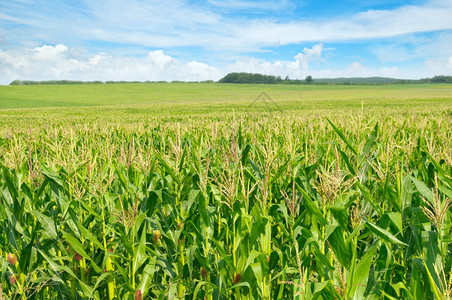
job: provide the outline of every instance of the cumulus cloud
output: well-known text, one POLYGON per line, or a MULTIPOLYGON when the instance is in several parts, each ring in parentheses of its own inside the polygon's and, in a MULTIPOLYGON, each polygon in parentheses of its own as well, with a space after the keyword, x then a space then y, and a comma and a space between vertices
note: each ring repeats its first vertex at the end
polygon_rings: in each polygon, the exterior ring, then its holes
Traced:
POLYGON ((162 50, 158 50, 150 52, 149 52, 146 59, 150 64, 156 67, 161 70, 167 69, 168 68, 172 66, 176 66, 178 64, 177 60, 176 60, 170 56, 165 54, 162 50))
POLYGON ((291 0, 273 1, 223 0, 193 1, 183 0, 161 1, 129 0, 83 0, 75 4, 69 1, 54 0, 22 1, 3 1, 0 18, 0 84, 17 78, 39 80, 61 78, 91 80, 190 80, 217 79, 231 71, 241 71, 303 78, 307 75, 346 74, 353 72, 373 75, 398 73, 393 68, 394 63, 404 70, 403 75, 426 77, 433 71, 451 74, 450 64, 452 33, 452 0, 441 0, 415 1, 416 5, 398 5, 392 9, 379 9, 339 14, 331 18, 305 16, 303 11, 292 12, 293 7, 302 7, 307 4, 291 0), (253 58, 251 53, 270 51, 281 52, 290 47, 291 51, 300 45, 319 42, 340 44, 338 48, 344 49, 348 43, 360 43, 354 50, 356 56, 366 57, 370 51, 384 67, 379 69, 365 67, 360 70, 356 64, 343 68, 344 61, 360 60, 355 57, 337 56, 327 64, 322 64, 329 58, 322 44, 296 51, 292 60, 268 60, 253 58), (330 68, 340 65, 342 70, 316 69, 320 64, 330 68), (142 49, 163 49, 135 55, 142 49), (92 54, 78 53, 71 47, 85 50, 92 54), (241 57, 232 63, 224 57, 241 57), (405 69, 414 63, 421 69, 405 69), (57 41, 62 44, 41 45, 57 41), (179 53, 175 58, 173 53, 179 53))
POLYGON ((41 47, 37 47, 32 50, 33 54, 33 58, 39 61, 47 61, 58 60, 62 58, 67 52, 68 50, 67 46, 60 44, 58 44, 54 46, 49 45, 45 45, 41 47))
POLYGON ((304 48, 303 51, 294 56, 292 61, 288 61, 278 60, 273 62, 261 59, 250 57, 244 57, 239 59, 235 62, 226 67, 229 72, 247 72, 281 76, 288 76, 292 78, 303 78, 310 74, 309 62, 321 60, 323 47, 323 44, 317 44, 310 48, 304 48))
POLYGON ((57 80, 61 79, 78 80, 121 80, 130 81, 137 80, 142 81, 173 80, 198 81, 212 79, 218 79, 221 75, 218 70, 202 62, 194 61, 184 63, 166 54, 161 50, 150 51, 145 57, 116 57, 103 53, 87 56, 82 56, 71 50, 66 45, 58 44, 56 45, 46 45, 29 50, 21 51, 6 51, 0 50, 0 67, 3 71, 0 75, 0 84, 7 84, 15 79, 30 80, 57 80))
POLYGON ((373 68, 365 65, 365 61, 356 61, 341 69, 321 68, 323 62, 327 62, 322 66, 329 65, 324 57, 324 48, 322 43, 314 45, 310 48, 305 48, 294 56, 292 60, 277 60, 271 61, 248 56, 239 58, 228 64, 219 67, 194 60, 186 62, 167 54, 162 50, 151 51, 142 56, 115 56, 105 53, 85 55, 62 44, 52 45, 46 45, 22 51, 0 50, 0 84, 8 84, 15 79, 28 80, 59 80, 63 79, 91 81, 98 80, 106 81, 110 80, 117 81, 171 81, 175 80, 188 81, 217 80, 231 72, 244 72, 257 73, 284 77, 288 76, 293 79, 304 79, 308 74, 316 78, 347 77, 360 77, 379 76, 401 78, 417 78, 442 74, 449 74, 452 70, 452 56, 425 60, 425 65, 429 71, 427 75, 415 68, 408 70, 401 70, 395 66, 388 66, 373 68))
POLYGON ((286 76, 293 78, 301 78, 309 74, 309 62, 322 59, 323 44, 318 44, 310 48, 305 48, 290 61, 270 61, 249 57, 243 57, 220 69, 202 62, 196 61, 182 62, 160 50, 151 51, 144 57, 116 57, 104 53, 100 53, 89 56, 82 56, 65 45, 59 44, 56 45, 46 45, 21 52, 0 50, 0 65, 5 72, 0 75, 0 83, 6 84, 16 79, 29 80, 56 80, 60 79, 79 80, 124 80, 128 81, 137 80, 143 81, 148 80, 153 81, 164 80, 168 81, 177 80, 191 81, 212 80, 217 80, 229 72, 247 72, 286 76))
POLYGON ((405 73, 395 66, 373 68, 366 66, 361 62, 353 62, 343 69, 329 69, 327 68, 315 69, 311 67, 312 62, 323 61, 323 44, 315 44, 312 48, 304 48, 303 51, 294 56, 292 60, 285 60, 271 61, 249 57, 244 57, 239 59, 226 67, 226 73, 231 72, 248 72, 279 76, 283 77, 288 76, 293 79, 303 79, 307 76, 310 75, 316 78, 356 77, 370 77, 375 76, 399 78, 415 78, 420 74, 411 72, 405 73))

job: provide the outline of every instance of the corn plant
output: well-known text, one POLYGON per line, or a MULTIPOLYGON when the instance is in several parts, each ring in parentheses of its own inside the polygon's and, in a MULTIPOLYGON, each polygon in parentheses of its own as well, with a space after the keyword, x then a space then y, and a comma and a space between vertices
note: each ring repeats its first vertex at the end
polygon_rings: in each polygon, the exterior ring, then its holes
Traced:
POLYGON ((47 127, 42 124, 5 134, 0 139, 0 233, 1 293, 6 299, 199 299, 452 299, 451 215, 452 191, 452 116, 449 112, 407 113, 382 109, 339 116, 323 111, 320 118, 307 115, 270 116, 266 114, 240 112, 220 117, 214 114, 196 118, 191 115, 161 117, 112 121, 109 127, 88 118, 91 126, 73 124, 60 118, 53 119, 47 127))

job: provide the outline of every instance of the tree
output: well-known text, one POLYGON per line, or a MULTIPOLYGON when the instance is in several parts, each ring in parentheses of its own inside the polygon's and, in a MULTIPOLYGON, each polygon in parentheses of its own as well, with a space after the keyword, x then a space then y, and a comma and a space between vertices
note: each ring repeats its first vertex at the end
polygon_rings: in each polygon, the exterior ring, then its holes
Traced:
POLYGON ((312 84, 313 82, 312 76, 308 75, 307 77, 306 75, 305 82, 307 84, 312 84))
POLYGON ((230 83, 251 84, 275 84, 282 81, 281 77, 276 77, 271 75, 267 75, 248 73, 239 73, 233 72, 235 73, 230 73, 226 75, 226 76, 219 80, 219 83, 230 83))

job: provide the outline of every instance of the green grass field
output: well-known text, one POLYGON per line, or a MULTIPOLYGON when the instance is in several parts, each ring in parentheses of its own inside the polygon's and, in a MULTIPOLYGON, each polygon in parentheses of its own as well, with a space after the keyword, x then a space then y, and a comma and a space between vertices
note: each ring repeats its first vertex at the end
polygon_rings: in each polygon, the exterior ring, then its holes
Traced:
POLYGON ((131 84, 102 84, 66 85, 0 86, 0 109, 11 108, 67 107, 80 106, 153 104, 206 103, 249 104, 260 92, 265 91, 277 102, 288 102, 292 104, 291 108, 296 107, 304 102, 315 105, 319 101, 332 101, 339 100, 348 104, 358 103, 362 100, 371 104, 385 101, 389 104, 395 99, 403 102, 411 100, 446 100, 450 101, 452 92, 451 85, 378 85, 372 86, 364 85, 360 86, 328 85, 323 86, 313 85, 244 85, 205 83, 133 83, 131 84))
POLYGON ((388 113, 402 114, 425 110, 430 111, 443 111, 449 109, 452 98, 452 87, 448 85, 378 85, 374 86, 364 85, 351 86, 285 85, 245 85, 198 83, 134 83, 130 84, 46 85, 36 86, 0 86, 0 131, 33 127, 32 125, 52 124, 68 119, 81 124, 98 120, 110 124, 120 123, 129 119, 136 123, 152 120, 172 119, 177 120, 199 118, 223 121, 233 117, 250 117, 255 112, 259 118, 264 113, 271 113, 274 117, 325 116, 333 116, 342 113, 353 115, 359 112, 367 112, 376 111, 388 113), (261 101, 252 103, 261 92, 266 92, 277 106, 269 107, 261 101))
POLYGON ((375 86, 245 85, 182 83, 139 84, 28 86, 0 86, 0 264, 2 268, 0 294, 7 299, 391 299, 452 299, 452 85, 379 85, 375 86), (262 91, 272 98, 269 106, 261 101, 253 102, 262 91))

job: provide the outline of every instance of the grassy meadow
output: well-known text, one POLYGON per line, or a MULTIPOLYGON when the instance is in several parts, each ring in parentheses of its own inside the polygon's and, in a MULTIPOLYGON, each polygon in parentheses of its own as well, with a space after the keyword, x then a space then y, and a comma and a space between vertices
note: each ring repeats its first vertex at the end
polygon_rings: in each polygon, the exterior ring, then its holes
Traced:
POLYGON ((0 235, 1 295, 7 299, 390 299, 452 299, 452 85, 365 85, 361 86, 275 85, 238 85, 207 83, 133 83, 127 84, 12 86, 0 86, 0 235), (256 98, 263 90, 272 100, 265 101, 256 98))

